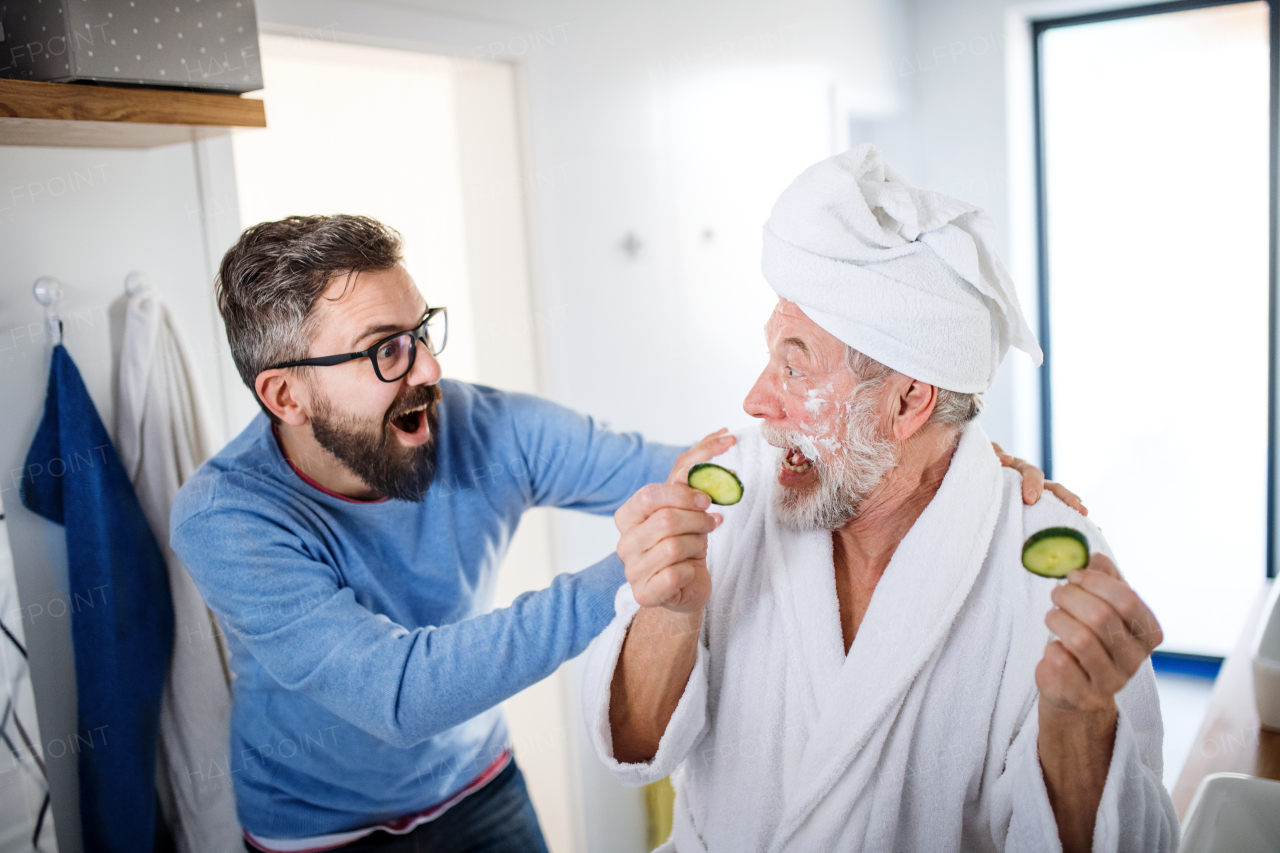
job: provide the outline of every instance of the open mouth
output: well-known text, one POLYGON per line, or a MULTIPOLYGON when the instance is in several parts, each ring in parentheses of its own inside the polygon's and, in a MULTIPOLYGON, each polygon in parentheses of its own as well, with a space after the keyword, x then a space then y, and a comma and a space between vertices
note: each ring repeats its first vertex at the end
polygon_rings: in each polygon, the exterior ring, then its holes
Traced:
POLYGON ((795 473, 800 474, 808 472, 812 467, 813 461, 807 457, 797 448, 790 448, 784 457, 782 463, 783 469, 795 473))
POLYGON ((417 443, 421 443, 417 440, 425 440, 428 428, 427 424, 426 409, 429 404, 424 404, 400 414, 393 418, 390 423, 403 437, 417 443))

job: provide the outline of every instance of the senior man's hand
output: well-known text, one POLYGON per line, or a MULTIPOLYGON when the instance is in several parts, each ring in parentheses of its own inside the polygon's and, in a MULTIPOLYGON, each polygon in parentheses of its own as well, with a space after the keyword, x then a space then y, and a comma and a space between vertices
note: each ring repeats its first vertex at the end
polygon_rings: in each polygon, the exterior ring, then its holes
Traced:
POLYGON ((1047 615, 1044 622, 1058 638, 1050 641, 1034 675, 1040 693, 1038 753, 1065 853, 1090 850, 1096 814, 1111 762, 1118 711, 1114 698, 1164 638, 1154 614, 1122 578, 1114 563, 1104 555, 1095 553, 1086 569, 1068 574, 1068 583, 1056 587, 1050 595, 1055 606, 1047 615))
POLYGON ((627 578, 637 602, 644 607, 664 607, 674 612, 687 613, 701 610, 711 595, 711 581, 706 566, 707 534, 716 528, 723 516, 705 511, 712 505, 709 496, 687 486, 689 468, 729 450, 736 440, 724 428, 709 435, 679 457, 666 483, 646 485, 615 512, 615 523, 622 535, 616 551, 624 562, 627 578))
POLYGON ((707 534, 718 526, 723 517, 706 511, 712 506, 708 496, 687 486, 688 468, 717 456, 733 445, 735 439, 723 429, 708 436, 677 459, 667 483, 644 486, 615 513, 615 522, 621 534, 617 552, 625 564, 626 577, 641 608, 628 628, 612 680, 609 713, 615 759, 623 763, 647 762, 654 756, 695 664, 703 609, 711 595, 711 580, 706 566, 707 534))

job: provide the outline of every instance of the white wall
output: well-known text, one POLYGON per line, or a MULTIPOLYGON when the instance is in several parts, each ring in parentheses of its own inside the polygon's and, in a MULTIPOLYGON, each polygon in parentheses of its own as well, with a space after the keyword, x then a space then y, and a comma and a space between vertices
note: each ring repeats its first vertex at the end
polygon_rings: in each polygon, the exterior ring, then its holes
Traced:
MULTIPOLYGON (((908 0, 910 40, 881 70, 898 84, 904 99, 902 111, 882 121, 864 125, 864 134, 879 146, 887 159, 917 185, 938 189, 984 208, 996 223, 998 253, 1011 264, 1009 233, 1009 170, 1006 152, 1005 76, 1006 56, 1005 9, 1009 4, 1001 0, 908 0)), ((1015 427, 1017 393, 1035 393, 1033 370, 1025 355, 1012 350, 994 386, 984 397, 987 406, 982 417, 985 430, 1001 445, 1034 460, 1039 458, 1035 421, 1020 431, 1015 427), (1019 371, 1025 372, 1022 385, 1014 392, 1019 371)), ((1035 325, 1034 279, 1012 267, 1029 320, 1035 325)))

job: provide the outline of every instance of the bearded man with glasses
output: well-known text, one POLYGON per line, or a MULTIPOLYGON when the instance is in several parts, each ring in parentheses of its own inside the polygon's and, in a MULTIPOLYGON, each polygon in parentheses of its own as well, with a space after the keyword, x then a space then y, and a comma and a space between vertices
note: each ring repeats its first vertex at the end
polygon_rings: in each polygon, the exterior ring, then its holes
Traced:
MULTIPOLYGON (((496 570, 525 509, 547 505, 610 514, 641 486, 673 477, 729 448, 734 439, 719 431, 692 448, 668 447, 600 429, 591 419, 536 397, 443 379, 438 357, 447 341, 447 312, 427 305, 402 263, 401 240, 394 230, 363 216, 312 216, 265 223, 249 228, 223 259, 215 289, 235 364, 264 411, 184 486, 171 511, 171 541, 227 635, 235 675, 229 774, 249 851, 333 850, 534 851, 547 849, 520 773, 513 760, 500 704, 580 653, 614 616, 614 595, 626 579, 617 554, 496 611, 491 608, 496 570)), ((1044 479, 1026 465, 1028 500, 1038 498, 1044 479)))

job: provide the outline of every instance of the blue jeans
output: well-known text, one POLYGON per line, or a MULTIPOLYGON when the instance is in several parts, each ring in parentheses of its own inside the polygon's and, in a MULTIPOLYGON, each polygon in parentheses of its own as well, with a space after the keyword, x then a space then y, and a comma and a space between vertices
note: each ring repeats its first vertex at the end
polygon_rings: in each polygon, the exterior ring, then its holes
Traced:
MULTIPOLYGON (((421 825, 405 835, 394 835, 380 830, 349 844, 333 849, 331 853, 472 853, 547 853, 547 848, 521 773, 514 759, 490 783, 465 798, 436 819, 421 825)), ((246 849, 255 852, 246 842, 246 849)))

